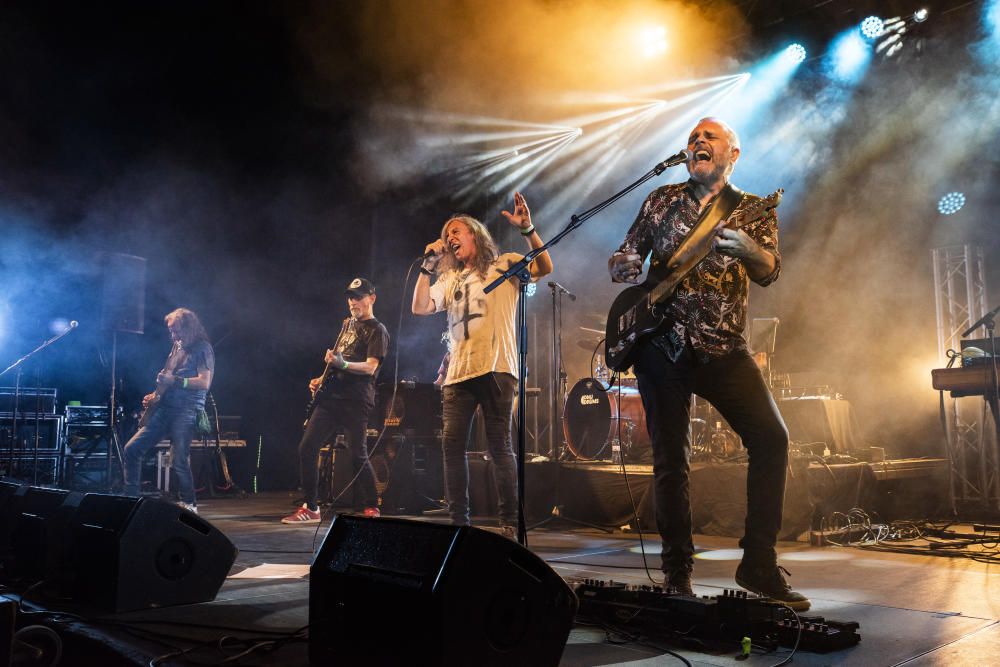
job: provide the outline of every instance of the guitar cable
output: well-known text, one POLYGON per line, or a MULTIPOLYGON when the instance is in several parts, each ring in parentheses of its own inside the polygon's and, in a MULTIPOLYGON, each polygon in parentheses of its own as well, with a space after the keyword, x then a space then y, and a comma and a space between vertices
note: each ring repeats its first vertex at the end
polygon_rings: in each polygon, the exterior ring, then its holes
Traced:
POLYGON ((622 446, 622 421, 621 417, 622 395, 621 377, 619 371, 613 371, 606 387, 602 381, 594 377, 594 363, 598 350, 605 341, 603 337, 595 347, 592 353, 590 364, 590 379, 605 393, 609 393, 615 387, 617 396, 615 413, 616 429, 616 437, 619 448, 619 464, 625 484, 632 512, 632 517, 638 535, 644 570, 648 579, 656 586, 664 585, 663 581, 657 581, 652 575, 649 568, 644 535, 638 515, 637 507, 628 474, 625 458, 625 452, 622 446))

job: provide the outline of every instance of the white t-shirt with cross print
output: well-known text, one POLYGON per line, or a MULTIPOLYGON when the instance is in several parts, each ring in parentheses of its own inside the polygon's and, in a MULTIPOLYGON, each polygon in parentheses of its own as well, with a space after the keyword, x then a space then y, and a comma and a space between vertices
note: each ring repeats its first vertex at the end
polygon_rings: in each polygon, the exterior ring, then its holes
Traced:
POLYGON ((473 270, 452 270, 440 275, 430 289, 430 296, 434 303, 436 312, 447 311, 451 356, 444 385, 454 384, 492 372, 502 372, 517 377, 516 305, 519 294, 518 280, 514 279, 506 281, 489 294, 484 294, 484 288, 523 256, 516 253, 501 254, 490 266, 485 279, 473 270))

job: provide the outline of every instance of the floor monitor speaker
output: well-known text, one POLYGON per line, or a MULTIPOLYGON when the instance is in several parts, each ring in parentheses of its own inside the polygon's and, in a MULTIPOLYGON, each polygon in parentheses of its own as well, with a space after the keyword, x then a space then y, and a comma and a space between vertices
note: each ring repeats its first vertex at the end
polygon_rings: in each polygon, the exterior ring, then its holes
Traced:
POLYGON ((420 665, 558 665, 576 612, 577 600, 571 588, 540 558, 512 540, 486 530, 391 518, 373 519, 338 514, 334 520, 311 568, 309 606, 311 664, 420 665), (380 619, 393 618, 390 630, 380 619))
POLYGON ((223 533, 198 515, 171 503, 155 499, 98 494, 87 494, 80 503, 70 526, 74 575, 68 593, 78 602, 114 612, 173 605, 206 602, 214 599, 236 558, 237 549, 223 533))

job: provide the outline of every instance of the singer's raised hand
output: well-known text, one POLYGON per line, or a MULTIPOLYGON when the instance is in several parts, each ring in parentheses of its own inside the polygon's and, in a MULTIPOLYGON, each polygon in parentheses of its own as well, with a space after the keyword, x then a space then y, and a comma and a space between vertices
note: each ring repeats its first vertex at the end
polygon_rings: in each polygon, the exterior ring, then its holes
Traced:
POLYGON ((530 211, 526 203, 524 196, 519 192, 515 192, 514 197, 514 209, 512 214, 506 210, 501 211, 501 214, 507 219, 509 223, 523 230, 529 229, 532 225, 530 211))

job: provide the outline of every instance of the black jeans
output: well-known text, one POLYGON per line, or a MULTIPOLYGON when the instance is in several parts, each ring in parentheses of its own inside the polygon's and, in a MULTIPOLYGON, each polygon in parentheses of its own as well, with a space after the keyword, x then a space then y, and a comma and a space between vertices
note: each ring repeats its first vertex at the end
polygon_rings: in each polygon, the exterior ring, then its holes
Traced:
POLYGON ((646 343, 642 346, 635 370, 653 450, 655 518, 663 542, 662 559, 664 571, 692 566, 694 554, 689 483, 690 464, 689 413, 692 392, 713 404, 741 438, 749 456, 747 480, 747 510, 744 535, 740 542, 746 563, 771 563, 775 562, 775 544, 781 524, 788 448, 788 433, 774 400, 760 372, 747 352, 741 350, 700 365, 688 348, 674 364, 655 344, 646 343))
POLYGON ((517 521, 517 493, 516 460, 512 445, 511 432, 512 408, 517 380, 508 373, 491 373, 443 387, 443 419, 444 433, 443 452, 446 496, 452 523, 459 525, 470 525, 468 481, 469 476, 467 450, 473 416, 477 407, 481 405, 490 455, 493 461, 498 494, 498 508, 501 524, 515 525, 517 521))
POLYGON ((366 434, 369 408, 363 401, 328 399, 318 404, 311 416, 298 447, 301 479, 305 500, 310 508, 317 507, 318 481, 317 457, 324 444, 331 440, 340 427, 344 430, 346 444, 351 453, 352 467, 355 477, 354 509, 361 509, 377 506, 377 496, 373 471, 368 456, 366 434))

